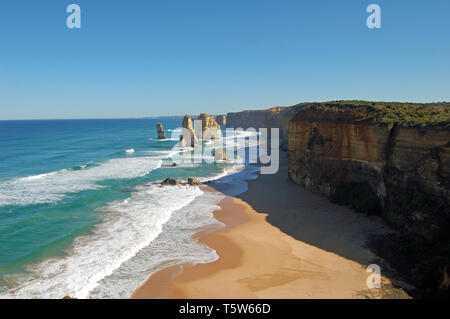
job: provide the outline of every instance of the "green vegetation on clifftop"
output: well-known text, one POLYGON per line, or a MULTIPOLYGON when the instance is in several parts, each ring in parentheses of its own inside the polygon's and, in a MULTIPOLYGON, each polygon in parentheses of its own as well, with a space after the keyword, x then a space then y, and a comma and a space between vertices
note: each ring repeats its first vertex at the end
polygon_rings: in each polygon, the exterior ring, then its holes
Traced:
POLYGON ((450 125, 450 102, 428 103, 411 103, 389 102, 377 102, 354 100, 343 100, 341 101, 334 101, 319 103, 301 103, 292 107, 301 110, 299 109, 310 108, 321 111, 347 112, 348 111, 355 114, 355 121, 364 121, 372 123, 382 123, 389 124, 396 123, 405 126, 414 127, 435 126, 448 128, 450 125))

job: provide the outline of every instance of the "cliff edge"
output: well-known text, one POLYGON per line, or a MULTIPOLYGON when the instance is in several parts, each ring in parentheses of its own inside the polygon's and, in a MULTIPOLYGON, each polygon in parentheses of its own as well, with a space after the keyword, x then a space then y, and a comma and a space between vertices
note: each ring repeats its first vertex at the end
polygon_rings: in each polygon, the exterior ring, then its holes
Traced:
MULTIPOLYGON (((389 223, 406 234, 411 242, 418 243, 415 249, 431 246, 437 250, 428 257, 436 262, 429 276, 435 276, 433 286, 435 290, 440 277, 444 278, 450 262, 449 230, 450 226, 450 103, 421 104, 368 102, 362 101, 337 101, 324 103, 313 103, 304 107, 289 121, 288 134, 288 173, 291 180, 307 188, 330 197, 333 201, 343 204, 350 205, 358 211, 370 214, 379 214, 389 223), (433 271, 438 269, 439 276, 433 271)), ((428 251, 417 255, 417 264, 422 264, 426 258, 428 251)), ((427 276, 423 272, 419 274, 422 279, 427 276)))

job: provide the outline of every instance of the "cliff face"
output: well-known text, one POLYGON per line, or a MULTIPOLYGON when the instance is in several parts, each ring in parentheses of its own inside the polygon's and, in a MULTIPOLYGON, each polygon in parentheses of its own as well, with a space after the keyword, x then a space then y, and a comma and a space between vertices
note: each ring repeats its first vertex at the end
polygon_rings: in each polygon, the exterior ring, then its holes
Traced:
POLYGON ((271 128, 279 128, 280 140, 280 147, 283 149, 287 149, 288 123, 292 116, 294 116, 302 105, 298 105, 290 107, 276 107, 265 110, 254 110, 231 113, 227 113, 227 127, 241 128, 245 129, 254 128, 257 130, 260 128, 267 128, 269 132, 271 128))
POLYGON ((303 108, 289 121, 288 155, 290 180, 328 196, 345 204, 351 204, 358 210, 373 213, 380 213, 393 225, 413 233, 430 239, 439 237, 448 231, 450 213, 448 204, 450 197, 450 130, 446 124, 409 127, 407 123, 390 123, 380 116, 380 110, 370 106, 331 104, 325 105, 313 105, 303 108))
POLYGON ((220 125, 226 125, 227 123, 227 115, 217 115, 216 118, 217 123, 220 125))

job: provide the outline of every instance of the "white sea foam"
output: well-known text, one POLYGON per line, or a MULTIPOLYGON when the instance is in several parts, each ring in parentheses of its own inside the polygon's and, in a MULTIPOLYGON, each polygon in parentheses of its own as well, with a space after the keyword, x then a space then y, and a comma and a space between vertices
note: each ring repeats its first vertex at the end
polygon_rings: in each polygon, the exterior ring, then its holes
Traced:
POLYGON ((141 250, 132 258, 125 262, 110 275, 101 280, 95 289, 90 292, 89 298, 127 298, 152 274, 167 267, 184 263, 207 263, 215 261, 218 257, 215 251, 205 245, 199 243, 193 236, 198 231, 207 227, 221 227, 224 225, 213 218, 212 212, 220 208, 217 204, 223 198, 223 194, 207 192, 197 197, 190 203, 186 206, 174 212, 166 224, 164 224, 162 232, 147 246, 141 250))
MULTIPOLYGON (((129 267, 121 264, 131 259, 142 249, 150 244, 162 232, 163 224, 167 222, 174 211, 179 210, 187 205, 203 192, 197 187, 175 186, 162 187, 154 184, 138 187, 131 197, 124 201, 113 203, 108 207, 103 222, 95 227, 92 235, 77 238, 67 256, 62 258, 52 258, 29 268, 35 275, 24 280, 19 286, 14 289, 14 294, 4 293, 0 298, 61 298, 67 295, 78 298, 88 298, 91 291, 106 297, 125 296, 119 292, 121 284, 117 285, 118 291, 111 291, 100 288, 107 283, 115 283, 116 278, 114 274, 117 269, 120 274, 129 267), (111 281, 104 279, 108 277, 111 281), (101 281, 102 285, 98 287, 101 281)), ((179 218, 172 222, 175 228, 182 229, 205 224, 204 214, 198 214, 199 209, 179 212, 179 218)), ((205 255, 209 261, 214 254, 209 249, 192 246, 194 251, 198 249, 199 255, 205 255)), ((123 282, 127 295, 139 282, 130 274, 128 279, 136 283, 128 286, 123 282)), ((160 257, 171 256, 169 251, 162 253, 160 257)), ((186 251, 187 255, 195 260, 195 256, 186 251)), ((176 245, 172 249, 183 248, 176 245)), ((205 222, 212 223, 211 218, 205 222)), ((150 262, 157 262, 156 258, 150 262)))
MULTIPOLYGON (((207 263, 218 259, 216 252, 193 238, 194 234, 208 226, 219 227, 223 225, 213 218, 212 211, 219 209, 218 204, 223 197, 220 193, 204 193, 197 187, 176 186, 162 187, 156 184, 138 186, 130 197, 120 202, 113 202, 108 206, 102 222, 95 227, 92 235, 76 238, 66 257, 50 259, 30 267, 32 275, 22 278, 21 282, 14 290, 14 294, 0 292, 0 298, 61 298, 66 295, 79 298, 126 298, 153 273, 170 266, 185 263, 207 263)), ((80 170, 66 170, 33 176, 0 184, 0 205, 15 204, 27 205, 33 203, 49 202, 59 200, 67 193, 102 187, 96 182, 107 179, 132 178, 145 175, 150 171, 161 166, 162 160, 176 156, 181 150, 149 150, 150 157, 133 157, 108 161, 99 165, 90 165, 80 170)), ((239 163, 228 163, 223 171, 215 176, 199 179, 203 181, 212 181, 212 185, 229 195, 236 195, 247 190, 247 179, 256 178, 257 168, 239 163)), ((243 138, 246 134, 238 134, 238 141, 227 139, 229 145, 237 144, 238 149, 244 147, 243 138)))
POLYGON ((100 164, 76 170, 66 169, 54 172, 21 178, 0 183, 0 206, 13 205, 25 206, 26 205, 48 203, 59 201, 69 194, 87 190, 97 189, 101 187, 97 182, 109 179, 128 179, 146 175, 151 171, 161 166, 161 159, 156 159, 153 157, 134 157, 130 158, 124 158, 112 159, 100 164))

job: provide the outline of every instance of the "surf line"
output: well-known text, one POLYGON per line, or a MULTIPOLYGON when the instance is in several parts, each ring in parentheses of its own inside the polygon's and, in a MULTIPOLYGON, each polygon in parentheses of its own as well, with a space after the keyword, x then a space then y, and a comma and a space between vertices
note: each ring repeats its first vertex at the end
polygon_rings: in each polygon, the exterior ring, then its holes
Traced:
POLYGON ((206 314, 207 318, 208 317, 211 315, 214 308, 214 306, 205 306, 197 305, 199 306, 189 305, 189 303, 186 303, 185 307, 184 305, 180 306, 179 313, 182 314, 206 314))

